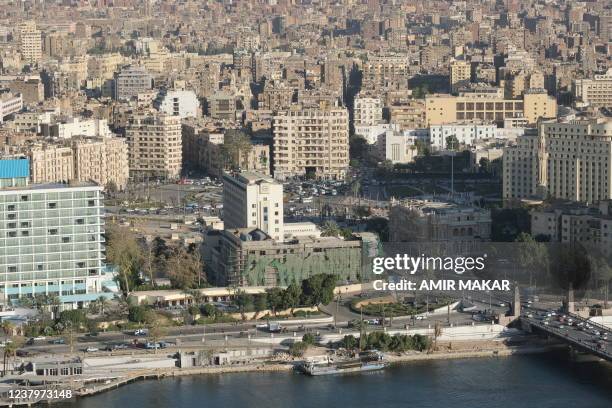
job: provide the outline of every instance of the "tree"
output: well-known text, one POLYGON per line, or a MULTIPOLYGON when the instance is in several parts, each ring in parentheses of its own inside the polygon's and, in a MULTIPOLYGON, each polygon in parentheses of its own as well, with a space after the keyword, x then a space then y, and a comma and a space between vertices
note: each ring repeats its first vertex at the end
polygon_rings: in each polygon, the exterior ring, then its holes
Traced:
POLYGON ((341 229, 336 222, 332 221, 325 221, 321 227, 321 236, 328 237, 336 237, 340 235, 342 231, 341 230, 341 229))
POLYGON ((164 337, 167 333, 166 327, 161 326, 159 321, 155 320, 150 326, 148 331, 149 337, 151 341, 154 345, 154 353, 157 353, 158 344, 162 337, 164 337))
POLYGON ((293 343, 292 343, 289 349, 289 353, 294 357, 302 357, 309 346, 306 343, 302 342, 295 342, 293 343))
POLYGON ((246 163, 248 159, 248 155, 252 149, 252 144, 248 135, 240 129, 228 129, 224 135, 224 141, 221 147, 221 154, 225 163, 224 168, 238 168, 245 164, 243 167, 246 167, 246 163))
POLYGON ((315 336, 311 333, 305 333, 302 338, 302 342, 306 344, 307 346, 311 346, 315 344, 316 342, 315 336))
POLYGON ((104 314, 107 306, 108 305, 108 301, 105 296, 99 296, 96 301, 99 306, 100 312, 100 314, 104 314))
POLYGON ((142 259, 142 254, 141 249, 133 233, 127 228, 118 226, 115 224, 108 224, 106 232, 106 237, 107 243, 106 250, 108 262, 116 265, 119 271, 119 281, 122 291, 127 295, 133 287, 137 286, 139 282, 139 278, 138 274, 142 259))
POLYGON ((371 218, 367 220, 366 227, 366 231, 373 232, 377 233, 381 241, 385 242, 389 240, 389 221, 387 218, 379 217, 374 217, 376 218, 371 218))
POLYGON ((142 267, 143 271, 149 279, 151 285, 155 288, 155 276, 157 271, 158 265, 158 260, 155 251, 154 247, 155 243, 144 240, 142 247, 142 252, 143 256, 142 263, 142 267))
POLYGON ((186 289, 199 287, 202 282, 202 264, 198 250, 188 251, 182 247, 178 247, 166 262, 166 272, 170 280, 173 287, 181 289, 186 289))
POLYGON ((336 275, 326 274, 316 274, 302 281, 302 287, 303 297, 302 304, 312 306, 320 304, 329 304, 333 299, 333 294, 337 280, 336 275))
POLYGON ((262 293, 256 295, 255 294, 253 307, 256 313, 255 318, 254 316, 255 320, 261 312, 267 309, 268 309, 268 302, 267 293, 262 293))
POLYGON ((302 293, 302 287, 292 282, 283 292, 283 306, 290 308, 292 314, 294 308, 299 306, 302 293))
POLYGON ((283 290, 280 288, 274 287, 276 288, 271 288, 266 291, 268 304, 270 310, 272 310, 273 314, 276 315, 277 310, 283 309, 283 290))
POLYGON ((2 376, 5 376, 7 371, 7 365, 10 359, 14 357, 18 349, 22 347, 25 342, 23 338, 18 336, 12 336, 9 341, 7 341, 4 347, 3 358, 3 371, 2 376))
POLYGON ((77 309, 75 310, 66 310, 61 312, 58 320, 64 327, 69 323, 73 327, 78 330, 81 328, 86 326, 88 320, 84 311, 84 310, 77 309))
POLYGON ((137 306, 131 306, 129 309, 128 315, 128 319, 133 322, 140 323, 144 323, 148 320, 148 316, 149 310, 144 306, 139 306, 141 305, 137 306))
POLYGON ((486 173, 490 173, 491 171, 491 163, 489 159, 485 157, 482 157, 479 162, 480 171, 486 173))
POLYGON ((203 315, 214 319, 218 314, 218 311, 215 306, 209 303, 207 303, 200 307, 201 314, 203 315))
POLYGON ((446 143, 446 149, 452 151, 456 151, 459 146, 459 142, 456 136, 454 135, 450 135, 445 138, 446 143))
POLYGON ((356 348, 358 344, 357 339, 352 335, 345 335, 341 342, 341 346, 348 350, 352 350, 356 348))
POLYGON ((240 290, 235 293, 234 299, 234 303, 238 308, 243 320, 246 320, 246 316, 245 313, 251 311, 253 308, 253 297, 242 290, 240 290))

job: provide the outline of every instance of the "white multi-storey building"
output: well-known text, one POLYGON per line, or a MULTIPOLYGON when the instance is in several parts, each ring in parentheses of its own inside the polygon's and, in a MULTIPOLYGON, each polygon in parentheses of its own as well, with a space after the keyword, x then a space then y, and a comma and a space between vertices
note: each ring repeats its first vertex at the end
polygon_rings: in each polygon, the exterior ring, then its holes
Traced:
POLYGON ((355 127, 360 126, 373 126, 382 122, 382 112, 383 108, 381 99, 373 97, 367 97, 357 96, 354 101, 354 123, 355 127))
POLYGON ((0 94, 0 124, 3 123, 5 117, 17 113, 23 109, 23 102, 22 95, 20 94, 2 93, 4 94, 0 94))
POLYGON ((20 298, 42 294, 59 297, 61 303, 80 307, 104 294, 103 287, 112 277, 105 276, 103 202, 101 187, 93 185, 52 185, 8 188, 0 190, 0 292, 3 303, 10 303, 20 298))
POLYGON ((252 172, 243 172, 235 175, 225 173, 223 179, 224 184, 223 193, 223 217, 225 229, 246 228, 258 228, 265 232, 275 240, 284 241, 283 204, 283 188, 282 184, 263 174, 252 172))
POLYGON ((429 127, 430 139, 430 144, 433 149, 438 150, 442 150, 447 148, 446 143, 447 136, 455 136, 460 144, 470 146, 480 139, 491 139, 497 137, 497 127, 493 124, 448 124, 446 125, 437 125, 429 127))
POLYGON ((197 117, 201 116, 200 103, 196 95, 193 91, 185 90, 168 90, 162 89, 154 102, 154 106, 160 111, 169 115, 178 116, 182 118, 191 117, 197 117))

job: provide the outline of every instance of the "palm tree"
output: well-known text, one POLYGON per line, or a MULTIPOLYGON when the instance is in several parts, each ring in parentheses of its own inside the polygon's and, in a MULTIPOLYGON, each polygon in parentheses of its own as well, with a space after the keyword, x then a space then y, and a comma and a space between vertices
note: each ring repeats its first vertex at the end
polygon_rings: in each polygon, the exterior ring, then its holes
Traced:
POLYGON ((105 296, 100 296, 96 301, 98 305, 100 310, 100 314, 102 314, 103 315, 105 311, 105 307, 107 306, 108 302, 105 296))
POLYGON ((10 341, 7 341, 4 348, 3 359, 3 369, 2 376, 6 376, 8 360, 12 357, 14 357, 17 350, 21 347, 23 343, 23 339, 17 336, 13 336, 10 341))
POLYGON ((337 223, 333 221, 327 221, 322 225, 321 230, 321 235, 324 236, 336 236, 340 235, 342 231, 341 230, 337 223))
POLYGON ((5 334, 7 336, 11 336, 13 335, 14 327, 15 327, 13 323, 7 320, 4 320, 0 325, 0 326, 2 330, 5 334))

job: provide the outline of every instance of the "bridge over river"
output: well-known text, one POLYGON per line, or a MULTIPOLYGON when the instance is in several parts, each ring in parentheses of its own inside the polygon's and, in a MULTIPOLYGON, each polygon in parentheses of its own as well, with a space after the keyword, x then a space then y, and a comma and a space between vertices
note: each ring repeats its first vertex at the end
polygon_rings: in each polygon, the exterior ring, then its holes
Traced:
POLYGON ((522 327, 528 331, 544 333, 549 335, 565 343, 578 350, 595 355, 608 361, 612 361, 612 330, 605 326, 596 323, 590 320, 571 313, 563 315, 567 319, 558 320, 559 316, 547 316, 546 312, 538 311, 532 313, 524 314, 520 317, 522 327), (571 323, 568 323, 568 319, 571 319, 571 323))

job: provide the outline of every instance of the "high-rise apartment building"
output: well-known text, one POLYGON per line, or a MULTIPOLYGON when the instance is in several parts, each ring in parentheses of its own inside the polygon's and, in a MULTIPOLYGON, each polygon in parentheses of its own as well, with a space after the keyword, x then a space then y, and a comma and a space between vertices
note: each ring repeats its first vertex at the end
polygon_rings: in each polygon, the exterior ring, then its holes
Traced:
POLYGON ((284 241, 283 204, 283 185, 263 174, 252 172, 243 172, 235 175, 224 173, 223 204, 224 212, 223 217, 225 229, 246 228, 258 228, 270 235, 275 240, 284 241))
POLYGON ((566 123, 547 122, 540 124, 537 136, 532 134, 519 137, 517 146, 504 149, 504 186, 504 198, 526 198, 537 193, 555 198, 590 203, 612 199, 612 121, 605 119, 577 120, 566 123))
POLYGON ((301 110, 278 111, 273 120, 274 156, 274 178, 281 179, 297 176, 311 175, 319 179, 344 179, 349 164, 348 139, 349 134, 348 123, 348 111, 344 108, 309 108, 301 110))
POLYGON ((181 172, 182 162, 181 117, 159 113, 152 113, 150 114, 138 114, 131 118, 126 128, 126 135, 129 151, 129 168, 131 177, 151 177, 169 179, 178 178, 181 172))
POLYGON ((20 50, 23 60, 29 63, 38 63, 42 57, 42 45, 41 32, 37 29, 36 22, 32 21, 28 21, 23 23, 20 27, 19 33, 20 37, 20 50))
POLYGON ((61 303, 79 307, 102 295, 104 281, 111 279, 104 274, 104 243, 103 199, 101 187, 93 185, 78 185, 51 184, 0 189, 0 294, 3 303, 9 303, 19 298, 42 294, 59 296, 61 303))

